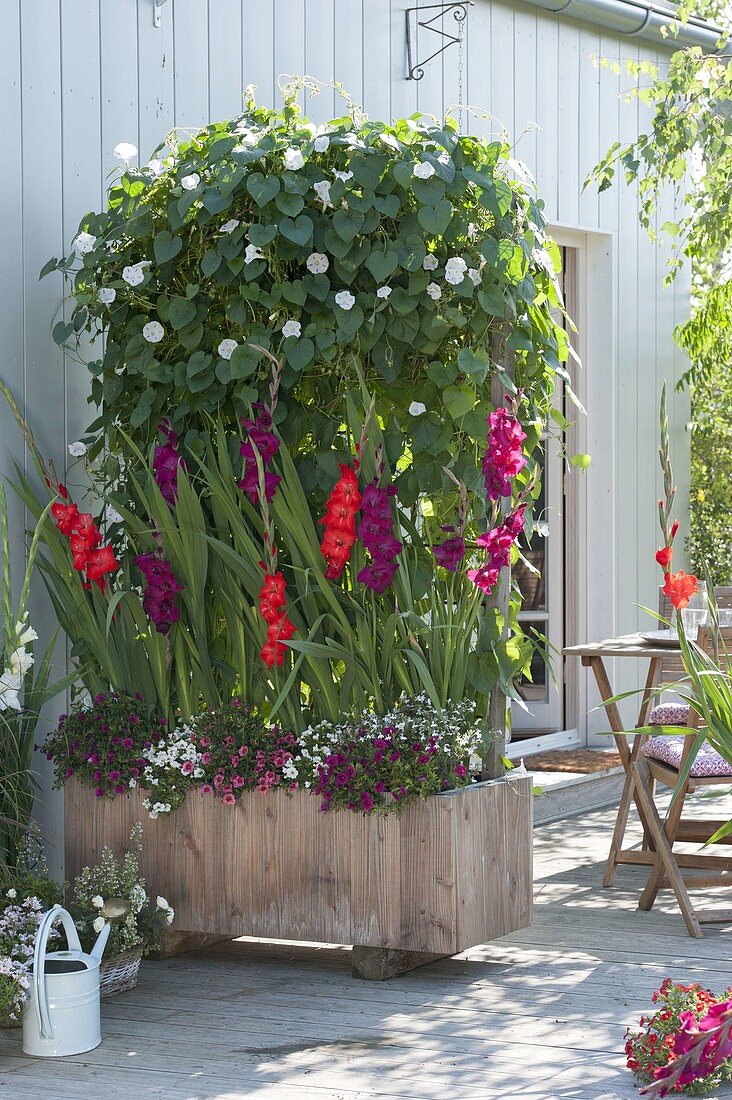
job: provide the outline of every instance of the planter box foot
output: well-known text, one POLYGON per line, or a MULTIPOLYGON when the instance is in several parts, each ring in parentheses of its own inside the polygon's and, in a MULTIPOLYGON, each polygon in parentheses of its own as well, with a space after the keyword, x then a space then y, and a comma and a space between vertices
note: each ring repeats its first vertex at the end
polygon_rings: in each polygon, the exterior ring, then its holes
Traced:
POLYGON ((354 946, 352 954, 352 977, 367 980, 382 981, 448 956, 438 953, 418 952, 362 946, 354 946))

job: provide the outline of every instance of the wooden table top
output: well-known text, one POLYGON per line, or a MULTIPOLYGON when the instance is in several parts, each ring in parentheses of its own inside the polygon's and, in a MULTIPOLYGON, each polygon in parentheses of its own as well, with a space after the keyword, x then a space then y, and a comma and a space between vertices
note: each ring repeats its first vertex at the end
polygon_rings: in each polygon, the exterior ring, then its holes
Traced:
POLYGON ((645 641, 639 633, 635 633, 614 638, 563 648, 563 654, 581 657, 641 657, 650 659, 657 658, 667 658, 680 655, 679 647, 661 646, 645 641))

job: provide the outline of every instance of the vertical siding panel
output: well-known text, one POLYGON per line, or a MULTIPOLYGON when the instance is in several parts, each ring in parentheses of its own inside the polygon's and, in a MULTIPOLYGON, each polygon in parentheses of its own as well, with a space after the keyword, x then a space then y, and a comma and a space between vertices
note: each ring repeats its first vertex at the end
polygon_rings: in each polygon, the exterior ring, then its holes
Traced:
POLYGON ((151 157, 152 153, 175 124, 174 81, 173 8, 169 5, 161 10, 161 28, 155 28, 148 0, 138 0, 139 111, 139 149, 140 163, 144 165, 151 157))
MULTIPOLYGON (((469 80, 466 86, 466 101, 478 110, 493 114, 493 105, 491 92, 491 7, 488 0, 477 0, 476 6, 469 11, 466 41, 466 55, 469 80)), ((469 113, 464 116, 464 132, 482 135, 496 134, 500 128, 493 118, 476 118, 469 113)))
POLYGON ((547 218, 552 221, 558 220, 558 158, 557 123, 559 67, 559 49, 557 20, 538 11, 536 21, 537 47, 537 122, 540 128, 537 134, 537 152, 536 176, 539 194, 545 201, 547 218))
POLYGON ((113 157, 113 149, 119 142, 129 142, 141 148, 138 110, 139 98, 137 32, 137 21, 129 4, 117 4, 102 0, 100 7, 100 56, 102 99, 101 138, 102 148, 101 174, 102 186, 106 188, 106 176, 120 164, 113 157))
POLYGON ((514 10, 499 3, 492 3, 491 8, 491 53, 485 55, 486 59, 490 56, 490 110, 494 117, 493 132, 498 134, 503 130, 507 131, 512 142, 516 139, 516 131, 514 113, 514 96, 515 80, 513 46, 514 38, 514 10))
MULTIPOLYGON (((208 0, 175 0, 174 15, 174 65, 175 121, 177 126, 189 129, 195 129, 206 126, 211 120, 209 104, 209 55, 208 0)), ((163 9, 163 20, 169 13, 163 9)))
POLYGON ((580 137, 579 128, 580 93, 579 80, 579 35, 576 27, 560 22, 559 29, 558 125, 559 174, 558 187, 558 221, 564 225, 577 225, 579 220, 579 193, 580 187, 578 153, 580 137))
MULTIPOLYGON (((442 113, 443 118, 449 109, 453 117, 460 123, 460 117, 458 109, 460 80, 460 45, 456 44, 448 48, 440 59, 442 63, 443 105, 442 113)), ((463 101, 465 105, 471 103, 469 91, 468 42, 470 19, 476 9, 468 9, 468 17, 463 26, 463 101)), ((460 127, 461 132, 466 132, 467 126, 466 112, 464 110, 460 127)), ((453 33, 458 34, 457 28, 453 33)))
POLYGON ((406 8, 414 5, 412 0, 391 0, 391 25, 392 29, 391 40, 391 112, 393 118, 407 117, 417 111, 418 81, 407 80, 406 18, 405 13, 406 8))
POLYGON ((256 87, 256 99, 259 104, 270 107, 274 105, 277 73, 274 50, 274 0, 241 0, 242 8, 242 26, 243 88, 252 82, 256 87))
MULTIPOLYGON (((274 6, 274 53, 276 64, 274 76, 276 83, 280 84, 305 72, 305 0, 291 0, 284 6, 281 1, 274 6)), ((276 92, 276 102, 278 106, 282 103, 282 96, 276 92)), ((302 106, 305 97, 301 95, 299 101, 302 106)))
POLYGON ((514 122, 515 126, 514 142, 516 143, 515 156, 527 165, 536 178, 537 143, 537 23, 535 10, 516 9, 514 31, 514 65, 515 97, 514 122))
MULTIPOLYGON (((305 17, 305 72, 320 81, 327 83, 335 80, 334 38, 335 8, 336 0, 306 0, 305 17)), ((314 121, 321 123, 330 119, 337 113, 336 94, 333 88, 323 87, 318 95, 306 93, 306 114, 314 121)), ((374 6, 383 9, 383 0, 374 6)))
MULTIPOLYGON (((443 54, 428 62, 424 68, 424 77, 417 83, 417 109, 426 114, 435 115, 439 120, 443 114, 443 60, 445 55, 443 54)), ((430 27, 419 27, 417 33, 417 55, 419 59, 426 58, 444 45, 447 40, 440 37, 435 31, 438 30, 453 35, 457 33, 457 24, 450 12, 436 20, 430 27)), ((428 8, 429 0, 418 0, 421 11, 417 15, 418 20, 426 21, 440 13, 428 8)), ((457 50, 457 45, 450 45, 449 50, 457 50)))
POLYGON ((215 0, 209 7, 209 91, 210 121, 218 121, 238 115, 243 110, 242 59, 242 21, 241 0, 215 0))
MULTIPOLYGON (((376 48, 373 38, 365 39, 365 25, 370 24, 371 3, 364 8, 364 0, 337 0, 334 41, 335 57, 335 79, 342 84, 357 104, 363 105, 364 97, 364 54, 367 49, 376 48)), ((342 103, 336 103, 336 115, 345 113, 342 103)))
MULTIPOLYGON (((63 240, 69 243, 75 235, 80 219, 86 211, 99 209, 104 199, 98 169, 101 159, 101 81, 99 52, 88 48, 89 38, 99 41, 99 9, 97 0, 85 0, 74 5, 61 5, 61 40, 63 135, 63 240)), ((86 402, 89 383, 89 372, 73 358, 66 356, 64 365, 65 393, 67 412, 66 441, 78 438, 89 422, 89 407, 86 402)), ((99 353, 88 344, 82 352, 82 359, 99 353)), ((69 306, 67 302, 64 315, 68 320, 69 306)))
POLYGON ((594 227, 598 224, 598 200, 597 189, 592 186, 582 191, 588 174, 604 151, 599 149, 599 92, 600 72, 597 62, 597 56, 600 46, 599 34, 583 29, 580 34, 579 77, 580 100, 578 158, 578 180, 580 189, 579 204, 579 221, 583 226, 594 227))
POLYGON ((363 71, 364 107, 370 118, 389 121, 393 118, 392 101, 392 52, 394 39, 403 41, 403 24, 399 26, 399 14, 392 12, 391 0, 370 0, 364 32, 363 71))

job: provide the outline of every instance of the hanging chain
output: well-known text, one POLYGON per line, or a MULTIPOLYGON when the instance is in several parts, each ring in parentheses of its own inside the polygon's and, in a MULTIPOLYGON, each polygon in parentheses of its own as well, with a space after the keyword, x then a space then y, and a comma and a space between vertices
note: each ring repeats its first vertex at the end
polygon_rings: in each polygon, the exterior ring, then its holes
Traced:
POLYGON ((459 18, 456 12, 456 18, 458 22, 458 126, 459 132, 462 133, 463 127, 464 80, 464 44, 466 17, 467 11, 463 16, 459 18))

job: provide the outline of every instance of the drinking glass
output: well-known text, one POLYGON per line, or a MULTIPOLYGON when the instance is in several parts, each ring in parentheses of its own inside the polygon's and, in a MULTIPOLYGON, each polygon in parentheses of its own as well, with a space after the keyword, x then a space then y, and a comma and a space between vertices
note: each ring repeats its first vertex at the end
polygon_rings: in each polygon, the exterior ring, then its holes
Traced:
MULTIPOLYGON (((698 581, 698 591, 691 596, 689 601, 688 610, 699 611, 703 613, 701 619, 694 620, 696 627, 707 624, 708 602, 708 595, 706 582, 702 581, 698 581)), ((696 631, 693 637, 696 638, 696 631)))
POLYGON ((703 625, 707 616, 707 610, 703 608, 695 608, 689 607, 681 610, 681 614, 684 632, 687 639, 693 641, 697 640, 699 627, 703 625))

